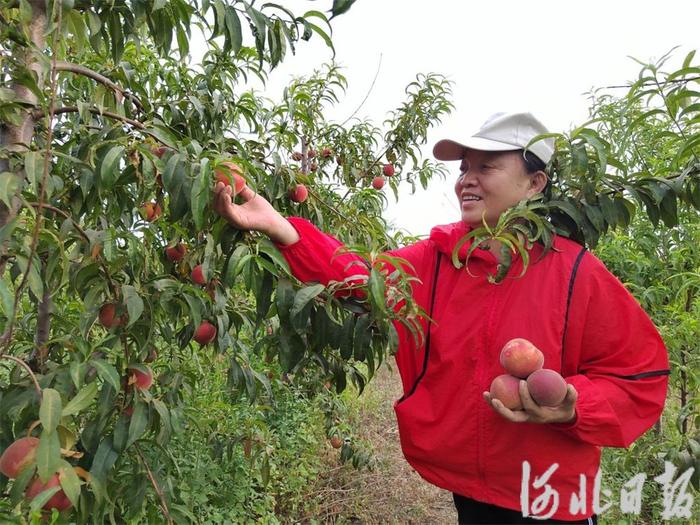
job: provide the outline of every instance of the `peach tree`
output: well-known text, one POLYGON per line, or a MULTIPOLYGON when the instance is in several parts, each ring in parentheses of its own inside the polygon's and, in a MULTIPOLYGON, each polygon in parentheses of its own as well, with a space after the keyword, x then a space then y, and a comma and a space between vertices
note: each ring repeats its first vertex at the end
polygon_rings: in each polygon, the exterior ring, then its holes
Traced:
MULTIPOLYGON (((53 518, 84 523, 123 516, 171 523, 190 519, 172 483, 177 474, 167 448, 173 436, 184 433, 193 416, 187 411, 186 394, 208 375, 187 365, 194 355, 227 364, 232 403, 249 403, 272 394, 270 383, 279 369, 282 380, 304 383, 312 390, 328 382, 341 392, 349 381, 361 389, 397 342, 393 322, 402 322, 419 338, 418 307, 407 297, 411 284, 398 263, 380 252, 397 245, 380 215, 385 197, 371 182, 385 176, 394 192, 400 182, 424 184, 441 168, 419 158, 428 128, 451 109, 449 83, 437 75, 419 75, 382 129, 362 121, 339 124, 328 121, 323 110, 339 100, 347 82, 336 66, 326 66, 308 78, 292 82, 277 103, 264 98, 245 86, 249 76, 262 79, 303 41, 319 38, 332 47, 329 22, 349 9, 354 0, 335 0, 327 13, 312 8, 300 16, 280 4, 226 0, 196 2, 183 0, 85 1, 8 0, 0 8, 1 115, 0 166, 0 448, 9 467, 1 469, 0 490, 8 496, 6 511, 38 518, 53 508, 53 518), (348 282, 305 285, 294 280, 277 248, 262 236, 233 229, 212 211, 211 198, 215 180, 251 186, 285 215, 301 215, 350 242, 367 262, 356 278, 348 282), (206 48, 200 63, 192 64, 187 54, 199 34, 206 48)), ((343 445, 342 455, 350 459, 354 450, 343 445)))

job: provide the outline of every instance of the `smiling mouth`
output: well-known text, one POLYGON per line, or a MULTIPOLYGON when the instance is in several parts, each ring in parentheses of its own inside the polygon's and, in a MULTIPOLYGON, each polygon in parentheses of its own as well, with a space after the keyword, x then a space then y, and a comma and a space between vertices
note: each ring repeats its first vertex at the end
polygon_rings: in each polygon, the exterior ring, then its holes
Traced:
POLYGON ((461 198, 461 203, 466 203, 477 202, 482 200, 482 198, 474 195, 466 195, 461 198))

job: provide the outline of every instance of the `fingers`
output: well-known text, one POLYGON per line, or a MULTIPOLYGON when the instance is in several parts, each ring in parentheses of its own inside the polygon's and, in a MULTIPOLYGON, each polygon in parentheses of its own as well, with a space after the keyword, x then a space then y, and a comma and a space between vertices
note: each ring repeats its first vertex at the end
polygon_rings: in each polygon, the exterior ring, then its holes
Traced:
POLYGON ((237 195, 241 197, 245 202, 247 202, 253 198, 256 194, 250 187, 246 185, 243 188, 237 195))
POLYGON ((509 409, 499 400, 491 397, 490 393, 488 391, 484 391, 482 395, 485 400, 497 414, 509 421, 514 422, 524 422, 528 420, 529 416, 525 411, 519 410, 514 411, 509 409))

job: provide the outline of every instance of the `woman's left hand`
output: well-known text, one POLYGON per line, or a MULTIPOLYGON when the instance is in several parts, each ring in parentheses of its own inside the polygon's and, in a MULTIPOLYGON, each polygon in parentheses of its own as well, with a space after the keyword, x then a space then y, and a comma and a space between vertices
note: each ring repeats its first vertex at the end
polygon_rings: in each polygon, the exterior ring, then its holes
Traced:
POLYGON ((519 423, 525 422, 536 423, 571 423, 576 417, 575 407, 578 395, 576 390, 571 384, 567 385, 567 392, 565 397, 561 404, 555 407, 540 406, 533 400, 528 391, 526 381, 521 380, 519 384, 519 390, 521 401, 523 406, 523 410, 511 410, 505 407, 501 401, 492 397, 488 391, 483 392, 483 397, 493 410, 509 421, 519 423))

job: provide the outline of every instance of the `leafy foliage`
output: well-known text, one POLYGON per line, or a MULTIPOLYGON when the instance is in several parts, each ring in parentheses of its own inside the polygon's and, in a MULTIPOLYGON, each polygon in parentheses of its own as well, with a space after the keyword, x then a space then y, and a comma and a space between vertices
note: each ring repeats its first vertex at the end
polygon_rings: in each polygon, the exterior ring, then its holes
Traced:
MULTIPOLYGON (((293 279, 277 247, 257 234, 235 230, 214 213, 210 200, 216 174, 235 162, 248 184, 283 214, 303 216, 355 243, 381 250, 397 246, 380 215, 384 196, 370 187, 371 175, 385 161, 397 165, 392 187, 418 176, 424 186, 438 167, 420 162, 418 151, 427 129, 450 110, 448 81, 437 75, 420 75, 407 91, 407 100, 392 113, 387 134, 367 122, 328 123, 325 109, 340 98, 347 82, 333 64, 291 84, 278 104, 245 89, 250 75, 263 79, 300 42, 316 36, 332 47, 327 15, 312 9, 299 16, 279 4, 254 5, 245 1, 33 2, 22 0, 1 7, 0 110, 4 124, 0 154, 0 358, 6 367, 0 373, 0 450, 25 434, 40 437, 36 460, 15 480, 0 479, 0 489, 9 495, 8 514, 38 517, 51 492, 23 502, 25 489, 36 474, 44 482, 56 473, 72 507, 51 519, 88 523, 118 517, 127 521, 176 522, 192 519, 192 510, 216 506, 217 491, 201 489, 219 473, 236 477, 252 472, 253 484, 241 488, 242 510, 258 517, 269 501, 265 485, 294 463, 302 446, 292 434, 311 418, 293 416, 292 383, 311 401, 328 381, 341 393, 351 381, 360 391, 397 342, 392 322, 405 322, 420 337, 416 316, 421 313, 408 294, 410 284, 399 262, 363 250, 368 266, 349 282, 303 285, 293 279), (209 411, 195 410, 199 394, 224 381, 209 376, 225 366, 226 397, 209 411), (210 419, 217 410, 248 412, 241 431, 232 436, 210 419), (208 46, 200 65, 188 63, 189 43, 201 32, 208 46), (291 202, 288 191, 299 183, 308 186, 310 198, 304 203, 291 202), (216 331, 210 344, 196 344, 200 327, 216 331), (184 453, 188 446, 213 447, 212 453, 184 453), (244 467, 237 446, 242 443, 252 459, 244 467), (219 461, 231 462, 231 471, 213 466, 219 461)), ((339 456, 359 467, 370 462, 362 447, 343 446, 339 456)), ((334 2, 330 18, 348 11, 353 1, 334 2)), ((332 403, 323 409, 334 422, 332 403)))

